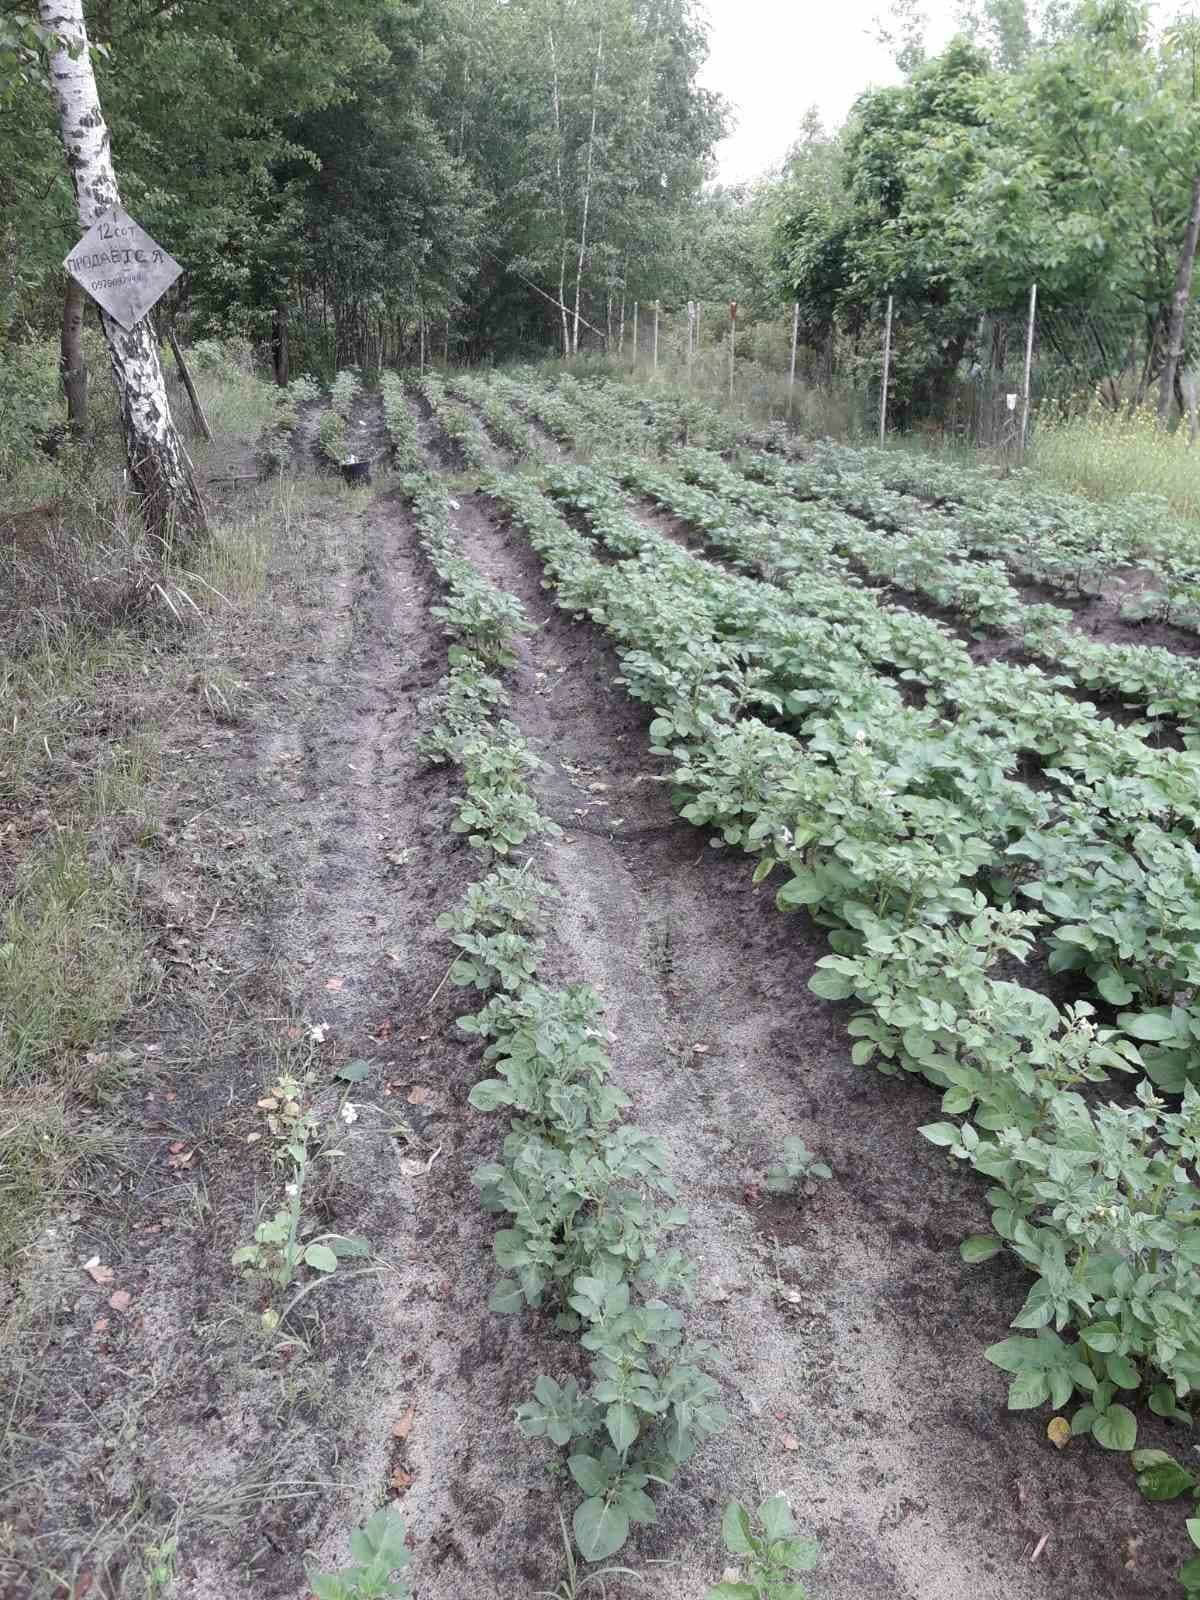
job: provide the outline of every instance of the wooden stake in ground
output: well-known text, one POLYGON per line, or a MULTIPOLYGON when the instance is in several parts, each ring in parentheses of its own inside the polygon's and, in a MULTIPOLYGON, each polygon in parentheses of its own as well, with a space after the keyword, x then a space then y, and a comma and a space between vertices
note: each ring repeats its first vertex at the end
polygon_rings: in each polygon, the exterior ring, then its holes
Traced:
POLYGON ((1030 406, 1033 348, 1037 299, 1037 287, 1035 282, 1031 287, 1028 316, 1022 398, 1022 410, 1019 446, 1023 453, 1027 444, 1030 406))
MULTIPOLYGON (((147 531, 164 552, 173 542, 187 548, 207 534, 207 517, 190 462, 172 421, 154 329, 145 317, 127 331, 101 308, 100 316, 119 397, 130 478, 137 494, 147 531)), ((79 221, 85 232, 121 200, 95 79, 81 0, 39 0, 40 23, 55 36, 57 47, 50 56, 50 72, 59 112, 61 134, 74 188, 79 221)))
POLYGON ((892 328, 893 314, 893 296, 889 294, 887 302, 884 343, 879 425, 879 441, 881 445, 885 442, 887 417, 888 393, 890 377, 892 328))
POLYGON ((1158 409, 1158 426, 1166 428, 1178 367, 1183 354, 1185 322, 1190 299, 1193 268, 1200 231, 1200 173, 1193 180, 1190 214, 1176 275, 1168 333, 1166 356, 1160 382, 1158 409))
POLYGON ((793 412, 798 339, 799 315, 799 303, 795 301, 793 319, 788 396, 788 416, 790 420, 793 412))
POLYGON ((639 302, 635 300, 633 306, 632 362, 634 369, 636 370, 638 359, 638 334, 639 302))
POLYGON ((167 337, 192 408, 193 413, 198 429, 207 441, 212 441, 213 436, 177 339, 173 329, 168 329, 167 337))

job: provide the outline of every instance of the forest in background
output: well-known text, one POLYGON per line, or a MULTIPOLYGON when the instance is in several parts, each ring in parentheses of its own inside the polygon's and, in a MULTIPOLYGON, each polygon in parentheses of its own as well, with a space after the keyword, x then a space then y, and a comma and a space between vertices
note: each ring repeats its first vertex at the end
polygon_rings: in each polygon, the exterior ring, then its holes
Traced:
MULTIPOLYGON (((895 298, 890 417, 904 431, 977 407, 984 377, 1001 393, 1019 368, 1031 284, 1038 283, 1037 395, 1068 411, 1100 407, 1117 416, 1155 405, 1168 423, 1196 408, 1187 312, 1200 190, 1200 25, 1193 14, 1169 19, 1140 0, 960 0, 957 34, 940 54, 927 54, 921 0, 896 0, 878 26, 905 81, 863 93, 839 130, 797 105, 797 139, 776 168, 749 185, 716 183, 714 152, 733 112, 696 80, 708 50, 703 9, 686 0, 358 0, 234 6, 227 0, 112 0, 85 7, 125 205, 187 268, 157 315, 189 340, 242 338, 277 377, 432 361, 460 363, 631 350, 633 304, 663 306, 665 361, 679 356, 687 301, 704 302, 701 338, 710 348, 728 337, 727 301, 738 301, 738 357, 761 410, 777 403, 796 310, 802 379, 819 397, 803 414, 818 431, 862 431, 877 409, 883 307, 895 298)), ((0 18, 0 320, 1 457, 25 450, 59 404, 47 353, 71 300, 60 262, 80 233, 45 73, 46 36, 25 8, 5 0, 0 18)))
MULTIPOLYGON (((623 296, 668 296, 681 285, 680 236, 725 124, 725 107, 694 81, 707 47, 690 0, 518 0, 501 6, 485 0, 269 0, 248 8, 222 0, 169 4, 109 0, 85 8, 125 206, 187 267, 187 277, 163 314, 183 320, 192 336, 240 334, 279 349, 285 319, 292 366, 330 374, 339 366, 415 360, 421 320, 438 352, 460 360, 538 352, 557 341, 574 347, 581 324, 606 322, 623 296)), ((0 142, 9 156, 0 175, 0 343, 54 327, 64 288, 60 263, 79 233, 44 69, 39 28, 12 8, 0 21, 0 142)))

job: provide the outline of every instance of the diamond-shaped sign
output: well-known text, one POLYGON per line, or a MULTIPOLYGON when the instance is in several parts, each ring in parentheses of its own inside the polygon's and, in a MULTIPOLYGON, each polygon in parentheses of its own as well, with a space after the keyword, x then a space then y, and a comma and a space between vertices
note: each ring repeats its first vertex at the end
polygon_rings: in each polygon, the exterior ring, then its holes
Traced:
POLYGON ((64 261, 64 267, 123 328, 133 329, 184 271, 178 262, 158 244, 118 205, 101 215, 64 261))

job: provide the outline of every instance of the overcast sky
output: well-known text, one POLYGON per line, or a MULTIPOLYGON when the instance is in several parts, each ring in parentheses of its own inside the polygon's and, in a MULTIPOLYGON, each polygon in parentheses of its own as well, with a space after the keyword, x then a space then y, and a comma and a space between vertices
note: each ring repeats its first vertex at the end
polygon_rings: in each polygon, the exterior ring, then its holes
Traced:
MULTIPOLYGON (((718 147, 719 179, 727 184, 750 178, 781 160, 794 138, 806 107, 817 104, 828 124, 840 123, 858 93, 868 86, 900 81, 886 51, 868 36, 873 18, 887 9, 886 0, 702 0, 710 19, 711 56, 700 78, 703 84, 724 94, 733 103, 739 124, 735 133, 718 147)), ((926 0, 925 10, 931 21, 929 41, 935 48, 952 30, 953 0, 926 0)))

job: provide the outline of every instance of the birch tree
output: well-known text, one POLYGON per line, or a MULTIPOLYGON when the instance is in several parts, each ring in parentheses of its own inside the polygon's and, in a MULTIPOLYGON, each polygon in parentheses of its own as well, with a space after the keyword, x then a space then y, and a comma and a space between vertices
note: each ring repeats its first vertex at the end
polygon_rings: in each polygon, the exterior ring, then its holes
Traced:
MULTIPOLYGON (((173 541, 186 548, 207 533, 206 514, 190 462, 172 421, 153 327, 146 318, 127 331, 101 310, 100 316, 118 394, 130 477, 138 497, 146 529, 165 555, 173 541)), ((121 202, 112 160, 110 141, 97 90, 81 0, 39 0, 40 23, 55 37, 49 65, 51 81, 57 103, 61 134, 74 191, 80 227, 86 231, 107 211, 121 202)))
POLYGON ((588 222, 591 199, 599 89, 603 54, 603 32, 598 37, 595 70, 593 79, 590 128, 587 147, 586 172, 583 195, 583 205, 575 288, 572 354, 578 354, 580 315, 580 298, 584 264, 586 259, 588 222))

